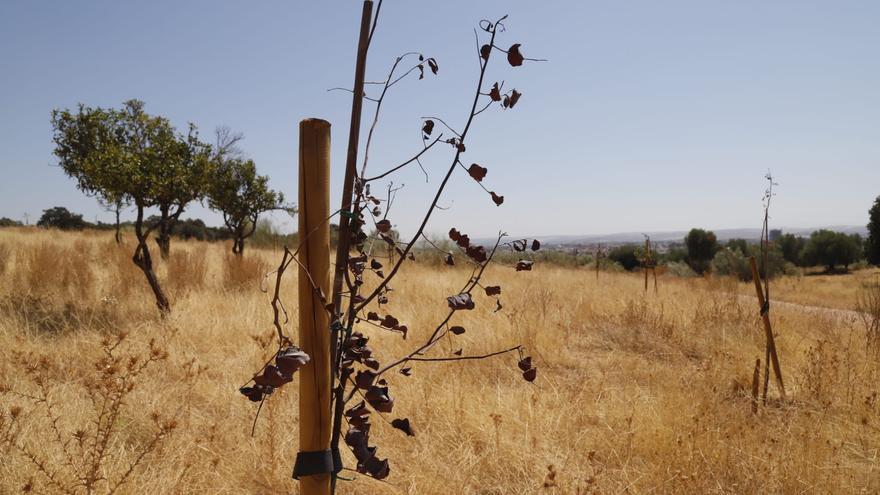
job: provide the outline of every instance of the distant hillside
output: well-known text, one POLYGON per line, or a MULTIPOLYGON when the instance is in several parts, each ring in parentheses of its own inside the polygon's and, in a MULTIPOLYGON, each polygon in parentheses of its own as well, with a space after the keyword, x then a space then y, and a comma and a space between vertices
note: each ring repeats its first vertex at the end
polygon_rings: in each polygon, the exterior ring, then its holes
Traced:
MULTIPOLYGON (((620 244, 642 242, 645 236, 640 232, 618 233, 599 235, 541 236, 541 242, 547 245, 584 245, 600 243, 607 244, 620 244)), ((825 227, 801 228, 782 228, 783 233, 789 233, 806 237, 812 232, 821 229, 826 229, 850 234, 857 233, 863 236, 867 236, 867 229, 863 226, 823 226, 825 227)), ((736 238, 758 241, 762 229, 756 228, 741 228, 739 229, 717 229, 713 230, 720 241, 736 238)), ((671 242, 682 241, 688 231, 659 231, 657 232, 646 232, 654 242, 671 242)))

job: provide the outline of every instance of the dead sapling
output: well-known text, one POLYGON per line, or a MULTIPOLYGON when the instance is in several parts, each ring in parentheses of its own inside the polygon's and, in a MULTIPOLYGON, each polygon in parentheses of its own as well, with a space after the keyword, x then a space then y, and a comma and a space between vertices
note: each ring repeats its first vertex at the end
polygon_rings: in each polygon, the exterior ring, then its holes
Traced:
MULTIPOLYGON (((518 373, 529 383, 537 378, 537 368, 520 344, 490 351, 468 353, 458 345, 450 354, 443 354, 438 343, 454 341, 455 337, 469 331, 454 318, 461 312, 474 311, 488 301, 493 311, 503 310, 501 286, 485 282, 484 276, 499 249, 510 249, 520 254, 520 259, 508 268, 520 272, 532 271, 534 263, 531 253, 541 248, 538 239, 507 240, 505 233, 499 233, 492 245, 482 245, 454 227, 448 229, 450 240, 457 246, 453 252, 439 249, 447 265, 465 264, 470 268, 459 290, 447 296, 445 317, 427 329, 410 329, 406 322, 384 309, 394 294, 392 282, 415 257, 414 250, 420 240, 427 240, 425 232, 449 183, 462 171, 486 193, 488 200, 501 207, 505 197, 487 186, 488 168, 476 163, 466 164, 463 157, 468 148, 476 146, 467 139, 477 116, 492 109, 514 110, 521 100, 522 92, 502 82, 489 82, 489 63, 499 59, 514 69, 533 59, 524 56, 519 42, 502 49, 498 36, 505 31, 506 15, 496 21, 480 20, 474 55, 478 62, 476 87, 461 126, 454 126, 451 120, 435 116, 421 118, 419 125, 420 144, 415 152, 378 172, 370 172, 371 147, 384 105, 392 88, 406 80, 438 76, 440 67, 436 59, 414 51, 396 57, 382 80, 365 83, 371 90, 361 92, 356 81, 355 89, 331 88, 351 92, 353 100, 352 122, 341 208, 330 219, 339 213, 339 237, 333 281, 333 293, 329 299, 312 283, 331 319, 332 422, 331 451, 335 461, 332 489, 342 469, 354 470, 381 481, 390 474, 389 460, 381 457, 372 442, 372 418, 378 416, 383 422, 411 437, 417 434, 417 425, 407 417, 392 417, 395 402, 390 390, 390 372, 409 377, 418 366, 444 362, 481 360, 503 355, 514 355, 518 373), (421 164, 421 159, 444 148, 450 150, 449 162, 412 235, 401 240, 390 215, 400 188, 390 181, 401 170, 421 164), (416 345, 401 356, 387 359, 369 345, 371 332, 392 332, 404 339, 419 337, 416 345), (365 143, 361 163, 357 165, 361 104, 366 101, 375 105, 365 143), (343 467, 338 453, 340 441, 349 448, 356 462, 355 469, 343 467), (381 193, 373 193, 379 181, 386 181, 381 193)), ((278 338, 276 352, 241 391, 251 400, 261 403, 275 388, 289 382, 292 374, 281 371, 278 357, 291 355, 298 367, 309 360, 282 332, 287 319, 278 293, 286 267, 297 260, 297 252, 286 249, 276 274, 275 293, 272 302, 278 338)), ((380 0, 371 21, 365 53, 376 27, 382 4, 380 0)))

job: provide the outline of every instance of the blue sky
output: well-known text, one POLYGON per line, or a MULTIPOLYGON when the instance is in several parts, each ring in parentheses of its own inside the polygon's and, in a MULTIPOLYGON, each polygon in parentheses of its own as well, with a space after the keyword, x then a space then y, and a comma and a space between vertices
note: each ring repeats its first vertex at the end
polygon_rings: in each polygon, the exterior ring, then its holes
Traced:
MULTIPOLYGON (((515 110, 486 112, 477 118, 463 159, 489 168, 484 184, 507 198, 500 208, 463 172, 457 174, 428 230, 439 234, 452 226, 479 236, 499 231, 537 235, 759 226, 764 173, 770 168, 780 183, 772 216, 775 226, 862 225, 880 186, 880 2, 832 1, 565 1, 458 1, 430 2, 386 0, 371 52, 367 78, 381 79, 398 53, 415 49, 438 59, 440 75, 401 83, 387 98, 370 161, 376 172, 410 155, 419 148, 419 116, 436 115, 459 127, 466 118, 478 75, 472 27, 481 19, 510 14, 500 45, 521 43, 524 55, 550 59, 513 69, 499 62, 489 69, 489 81, 502 80, 524 93, 515 110)), ((309 117, 325 118, 333 124, 333 169, 338 185, 345 154, 350 96, 327 88, 351 85, 360 1, 152 1, 148 2, 3 0, 0 13, 0 216, 37 219, 42 209, 58 205, 109 221, 93 199, 84 197, 53 163, 49 111, 78 104, 117 106, 130 97, 145 100, 148 112, 167 116, 181 129, 192 120, 208 139, 216 126, 225 124, 246 135, 241 147, 289 198, 296 199, 297 121, 309 117)), ((427 206, 427 196, 452 157, 445 147, 424 160, 431 182, 415 167, 394 180, 405 185, 390 218, 404 232, 411 231, 427 206)), ((189 213, 216 224, 219 217, 195 205, 189 213)), ((290 228, 296 221, 278 216, 290 228)))

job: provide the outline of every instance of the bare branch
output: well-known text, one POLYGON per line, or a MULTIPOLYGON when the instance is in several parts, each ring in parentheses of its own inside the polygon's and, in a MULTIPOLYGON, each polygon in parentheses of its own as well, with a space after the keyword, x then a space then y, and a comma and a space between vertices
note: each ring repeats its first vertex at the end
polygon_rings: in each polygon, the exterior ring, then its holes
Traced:
POLYGON ((420 118, 424 120, 425 120, 429 119, 438 121, 457 136, 463 139, 461 134, 450 126, 442 119, 438 117, 434 116, 424 116, 420 118))
MULTIPOLYGON (((446 186, 459 161, 460 156, 463 151, 465 138, 469 130, 474 119, 482 88, 488 63, 488 60, 481 68, 475 93, 469 116, 463 131, 460 135, 461 146, 457 147, 455 155, 449 168, 435 195, 428 210, 414 236, 412 240, 404 251, 401 257, 384 280, 379 285, 362 303, 354 308, 357 310, 364 307, 382 291, 394 277, 405 260, 409 251, 421 235, 427 225, 446 186)), ((496 32, 492 28, 491 33, 490 44, 494 43, 496 32)))
POLYGON ((446 357, 431 358, 417 357, 408 358, 408 361, 431 362, 459 361, 470 360, 480 360, 503 354, 522 349, 522 345, 518 345, 507 349, 501 350, 481 355, 446 357))
POLYGON ((443 135, 442 132, 429 144, 413 157, 379 175, 364 179, 363 180, 365 183, 381 179, 393 173, 411 163, 419 160, 419 158, 438 142, 439 142, 443 135))

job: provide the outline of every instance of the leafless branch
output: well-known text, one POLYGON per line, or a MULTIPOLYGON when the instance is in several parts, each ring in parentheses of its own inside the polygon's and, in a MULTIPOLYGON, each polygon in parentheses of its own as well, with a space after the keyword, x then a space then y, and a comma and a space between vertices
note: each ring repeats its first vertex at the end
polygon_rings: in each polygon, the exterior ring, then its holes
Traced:
POLYGON ((429 144, 425 147, 421 151, 411 158, 398 165, 379 175, 363 179, 365 183, 381 179, 397 171, 415 161, 418 161, 420 157, 432 147, 439 142, 443 135, 442 132, 429 144))
POLYGON ((435 358, 419 357, 412 357, 407 361, 430 362, 461 361, 468 360, 480 360, 511 352, 522 349, 522 345, 516 345, 516 346, 506 349, 480 355, 459 356, 451 357, 439 357, 435 358))
MULTIPOLYGON (((421 235, 427 225, 444 190, 458 162, 464 146, 465 139, 473 121, 481 93, 486 71, 488 64, 487 60, 481 68, 475 93, 469 116, 463 131, 460 135, 462 146, 458 147, 451 164, 433 199, 429 208, 414 236, 401 257, 386 277, 372 293, 366 297, 364 302, 356 306, 356 311, 364 307, 380 293, 394 277, 400 268, 411 248, 421 235)), ((493 28, 491 32, 490 45, 494 43, 496 33, 493 28)))

